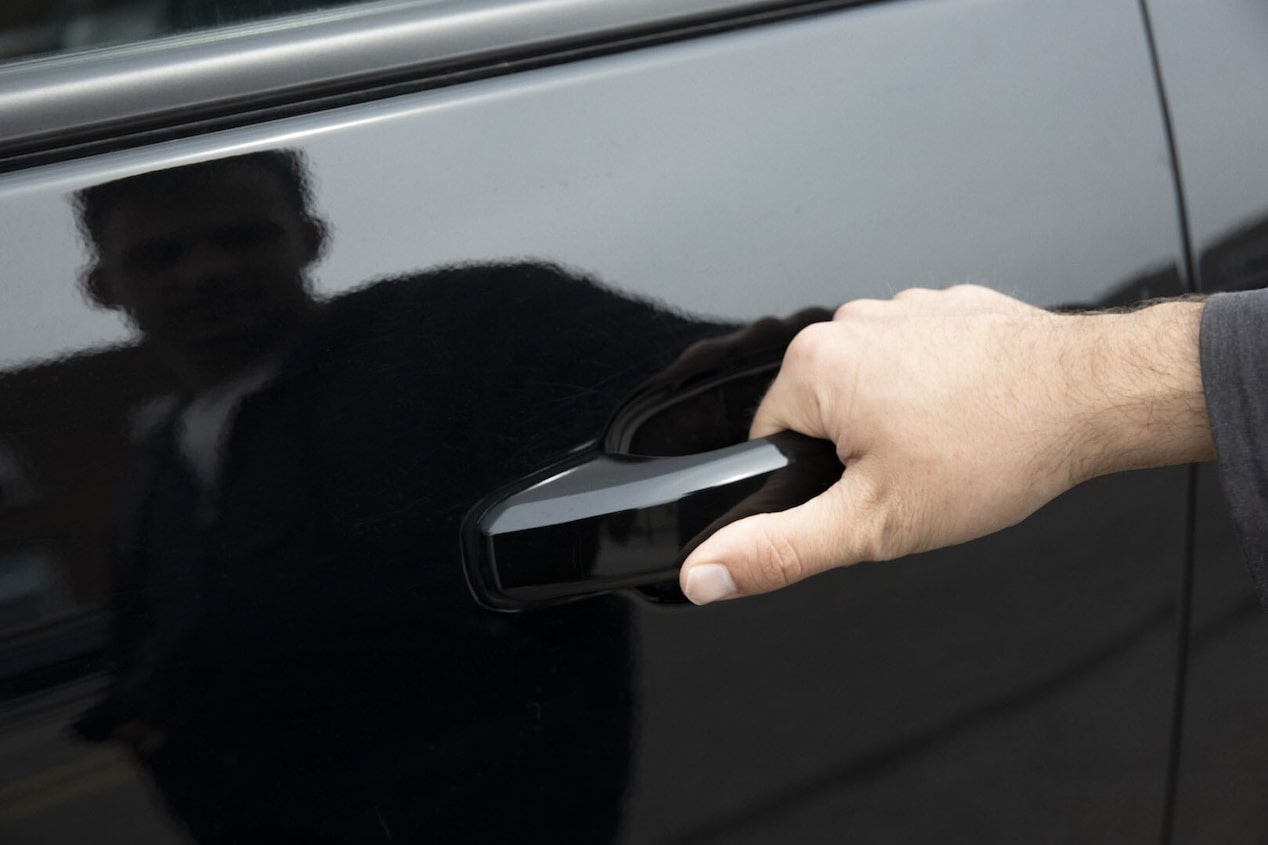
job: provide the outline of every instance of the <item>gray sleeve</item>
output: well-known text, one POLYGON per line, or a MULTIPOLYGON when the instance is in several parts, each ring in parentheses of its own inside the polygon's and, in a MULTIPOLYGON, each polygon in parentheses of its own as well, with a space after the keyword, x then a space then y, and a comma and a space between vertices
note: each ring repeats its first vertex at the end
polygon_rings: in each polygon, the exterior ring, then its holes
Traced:
POLYGON ((1204 305, 1200 330, 1200 356, 1202 381, 1223 492, 1228 502, 1250 572, 1262 603, 1268 606, 1268 289, 1215 295, 1204 305))

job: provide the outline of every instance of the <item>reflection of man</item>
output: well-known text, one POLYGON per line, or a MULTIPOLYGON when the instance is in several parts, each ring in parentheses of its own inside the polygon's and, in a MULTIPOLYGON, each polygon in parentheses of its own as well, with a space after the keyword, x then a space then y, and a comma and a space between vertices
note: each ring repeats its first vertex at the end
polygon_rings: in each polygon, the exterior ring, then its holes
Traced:
POLYGON ((253 156, 205 167, 201 178, 198 170, 184 169, 153 175, 149 187, 130 179, 90 189, 80 196, 84 230, 98 250, 98 261, 86 276, 91 295, 98 303, 123 310, 193 391, 224 385, 278 352, 291 340, 316 307, 307 290, 305 271, 322 251, 325 227, 309 213, 305 183, 294 158, 253 156))
POLYGON ((693 340, 718 331, 614 294, 551 267, 527 264, 459 267, 379 283, 323 304, 311 299, 304 273, 321 252, 326 232, 311 212, 302 164, 291 154, 270 152, 162 171, 91 188, 76 197, 82 227, 98 258, 85 277, 94 300, 125 312, 186 387, 148 438, 117 554, 113 681, 106 699, 79 723, 85 737, 127 739, 139 750, 168 804, 200 841, 606 841, 613 835, 628 775, 631 705, 628 619, 619 600, 599 600, 516 617, 479 611, 466 592, 458 559, 458 521, 475 499, 595 435, 615 400, 693 340))

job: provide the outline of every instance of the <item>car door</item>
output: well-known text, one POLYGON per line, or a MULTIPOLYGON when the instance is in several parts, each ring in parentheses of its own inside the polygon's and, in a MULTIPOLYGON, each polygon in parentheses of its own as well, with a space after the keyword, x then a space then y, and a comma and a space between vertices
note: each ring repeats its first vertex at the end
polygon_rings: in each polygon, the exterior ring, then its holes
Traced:
MULTIPOLYGON (((838 571, 768 596, 699 609, 606 583, 602 594, 510 614, 483 609, 467 590, 460 547, 462 520, 476 503, 581 454, 634 448, 611 434, 614 411, 700 348, 725 350, 709 371, 720 386, 772 363, 797 326, 848 300, 958 282, 989 284, 1046 307, 1119 305, 1187 289, 1173 172, 1146 24, 1134 1, 908 0, 873 4, 636 3, 620 9, 573 3, 371 5, 13 65, 5 72, 11 120, 0 189, 6 307, 0 312, 6 697, 1 749, 5 841, 365 841, 792 842, 883 841, 1153 841, 1165 827, 1188 487, 1186 469, 1138 473, 1084 484, 1018 527, 955 549, 838 571), (767 316, 779 341, 749 357, 744 328, 767 316), (192 294, 147 308, 145 292, 176 290, 188 264, 192 294), (265 282, 304 281, 302 308, 265 282)), ((674 531, 634 512, 621 527, 532 549, 528 565, 548 572, 614 537, 674 531)), ((741 437, 760 386, 701 422, 709 448, 741 437)), ((671 434, 693 423, 673 414, 696 395, 670 387, 645 419, 671 434)))
MULTIPOLYGON (((1265 222, 1265 198, 1268 194, 1263 151, 1254 139, 1268 119, 1258 91, 1268 76, 1268 67, 1255 43, 1268 31, 1268 16, 1258 3, 1219 3, 1197 10, 1178 3, 1150 2, 1156 29, 1163 82, 1168 95, 1186 199, 1187 221, 1194 276, 1205 294, 1256 290, 1268 284, 1268 226, 1265 222)), ((1192 618, 1187 633, 1187 665, 1175 830, 1177 841, 1251 841, 1261 838, 1268 822, 1254 786, 1268 761, 1264 725, 1265 680, 1260 668, 1267 647, 1261 609, 1214 465, 1204 465, 1197 472, 1198 501, 1192 583, 1192 618)))

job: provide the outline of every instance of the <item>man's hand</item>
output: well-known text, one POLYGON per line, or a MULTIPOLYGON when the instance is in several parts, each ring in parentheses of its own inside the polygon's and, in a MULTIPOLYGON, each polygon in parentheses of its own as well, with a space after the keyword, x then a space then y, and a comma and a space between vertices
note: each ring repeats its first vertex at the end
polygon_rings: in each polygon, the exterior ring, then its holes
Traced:
POLYGON ((1201 386, 1198 349, 1201 303, 1174 301, 1131 312, 1066 315, 1047 312, 982 287, 962 286, 943 291, 908 290, 887 301, 859 300, 840 307, 832 321, 809 326, 795 338, 751 428, 753 438, 788 429, 832 440, 846 469, 840 481, 819 497, 789 511, 750 517, 720 529, 688 557, 679 576, 685 595, 698 604, 777 589, 827 569, 866 560, 880 561, 967 541, 1017 523, 1061 493, 1087 479, 1113 471, 1211 459, 1213 452, 1201 386))

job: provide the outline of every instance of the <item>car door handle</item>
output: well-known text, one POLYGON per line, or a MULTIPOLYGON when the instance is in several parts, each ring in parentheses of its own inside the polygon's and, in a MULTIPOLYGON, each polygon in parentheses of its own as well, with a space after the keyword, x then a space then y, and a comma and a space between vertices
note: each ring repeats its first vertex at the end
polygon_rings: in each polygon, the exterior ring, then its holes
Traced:
POLYGON ((724 524, 757 512, 784 510, 813 497, 841 478, 843 470, 831 442, 787 432, 703 453, 669 457, 651 457, 606 453, 594 447, 486 498, 466 515, 462 529, 464 568, 471 591, 481 605, 498 610, 518 610, 624 588, 676 581, 677 571, 690 549, 724 524))

